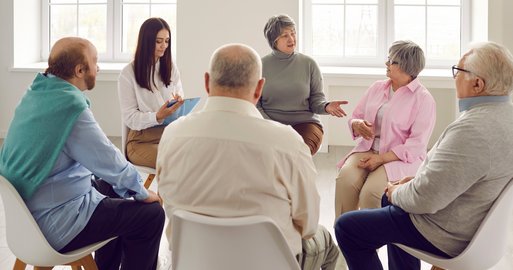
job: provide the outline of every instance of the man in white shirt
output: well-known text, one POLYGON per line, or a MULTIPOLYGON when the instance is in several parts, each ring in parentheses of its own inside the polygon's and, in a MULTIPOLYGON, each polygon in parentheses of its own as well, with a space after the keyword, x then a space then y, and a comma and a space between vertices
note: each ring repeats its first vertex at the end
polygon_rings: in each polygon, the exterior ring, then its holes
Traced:
MULTIPOLYGON (((265 80, 261 76, 262 65, 259 55, 250 47, 240 44, 230 44, 221 47, 215 51, 211 59, 209 72, 205 73, 205 87, 209 96, 203 110, 177 120, 170 124, 164 131, 158 151, 157 168, 160 195, 163 199, 166 211, 169 215, 176 207, 201 214, 222 217, 232 217, 256 215, 265 215, 270 217, 278 224, 294 254, 298 255, 299 263, 303 269, 334 269, 339 252, 328 231, 323 226, 318 226, 319 212, 319 197, 315 184, 316 171, 308 148, 301 138, 291 127, 263 118, 255 106, 260 97, 265 80)), ((170 241, 172 228, 168 227, 167 236, 170 241)))

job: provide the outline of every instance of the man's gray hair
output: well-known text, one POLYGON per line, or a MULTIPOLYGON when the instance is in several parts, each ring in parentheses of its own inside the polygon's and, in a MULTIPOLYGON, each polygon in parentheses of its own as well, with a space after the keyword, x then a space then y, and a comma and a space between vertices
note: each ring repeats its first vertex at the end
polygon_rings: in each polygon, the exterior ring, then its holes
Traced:
POLYGON ((420 72, 424 69, 425 65, 425 59, 423 50, 415 43, 411 41, 405 40, 394 41, 389 50, 390 62, 397 62, 400 69, 409 75, 413 78, 416 78, 420 72))
POLYGON ((468 79, 474 76, 477 76, 484 80, 486 93, 490 95, 509 95, 513 89, 513 57, 510 51, 503 46, 494 42, 482 42, 471 45, 471 50, 467 53, 463 68, 472 72, 472 73, 466 72, 466 78, 468 79))
POLYGON ((247 45, 241 44, 228 44, 217 49, 212 56, 210 63, 210 69, 209 71, 211 83, 216 86, 222 87, 226 91, 235 91, 246 90, 250 91, 256 86, 262 75, 262 66, 260 57, 256 51, 247 45))
POLYGON ((275 49, 276 41, 281 34, 281 33, 284 28, 291 27, 295 30, 295 23, 292 18, 287 15, 284 14, 280 15, 272 16, 267 22, 264 28, 264 34, 268 42, 269 46, 273 49, 275 49))

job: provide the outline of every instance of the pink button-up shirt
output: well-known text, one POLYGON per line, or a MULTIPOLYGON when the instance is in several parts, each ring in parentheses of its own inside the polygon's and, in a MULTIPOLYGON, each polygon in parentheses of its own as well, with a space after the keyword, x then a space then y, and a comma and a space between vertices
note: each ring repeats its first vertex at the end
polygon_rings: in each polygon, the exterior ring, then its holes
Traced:
POLYGON ((384 113, 382 120, 379 153, 394 152, 400 160, 384 164, 387 175, 389 181, 394 182, 408 176, 414 176, 418 168, 426 156, 428 142, 436 120, 436 105, 434 99, 428 90, 416 78, 407 85, 396 90, 393 96, 389 98, 389 89, 391 85, 391 80, 377 81, 368 89, 356 107, 351 117, 348 121, 350 131, 354 139, 359 139, 358 143, 346 157, 338 162, 337 167, 342 167, 345 161, 352 153, 370 151, 374 139, 366 140, 360 137, 355 137, 352 128, 353 119, 364 119, 371 123, 375 121, 377 112, 381 105, 388 101, 390 106, 384 113))

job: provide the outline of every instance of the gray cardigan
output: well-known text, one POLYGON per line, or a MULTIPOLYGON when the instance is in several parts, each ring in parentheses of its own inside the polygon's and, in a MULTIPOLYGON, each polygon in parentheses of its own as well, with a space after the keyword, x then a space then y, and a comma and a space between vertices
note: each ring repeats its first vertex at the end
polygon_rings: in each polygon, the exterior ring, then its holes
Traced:
MULTIPOLYGON (((427 158, 421 166, 413 180, 397 189, 392 196, 393 203, 410 213, 410 218, 419 232, 435 246, 451 256, 457 256, 465 249, 493 203, 503 189, 513 177, 513 141, 510 136, 513 132, 513 106, 509 96, 501 101, 489 102, 477 102, 466 111, 454 122, 449 125, 428 154, 427 158)), ((472 98, 482 101, 482 98, 472 98)))
POLYGON ((310 57, 300 53, 295 52, 291 55, 275 50, 270 54, 262 57, 263 71, 263 76, 266 80, 261 98, 257 104, 257 107, 262 114, 264 118, 274 120, 289 125, 293 125, 308 122, 314 122, 320 124, 319 116, 315 114, 326 114, 325 107, 327 103, 323 90, 322 77, 320 70, 316 62, 310 57))

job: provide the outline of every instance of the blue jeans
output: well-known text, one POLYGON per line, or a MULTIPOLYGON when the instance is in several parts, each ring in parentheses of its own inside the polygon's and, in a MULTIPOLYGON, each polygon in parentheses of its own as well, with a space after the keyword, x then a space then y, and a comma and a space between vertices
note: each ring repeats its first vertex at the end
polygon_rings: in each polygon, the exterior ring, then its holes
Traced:
POLYGON ((382 196, 382 208, 374 209, 366 209, 348 212, 340 216, 335 223, 335 233, 339 247, 343 254, 350 270, 368 270, 384 269, 378 256, 377 249, 387 244, 389 270, 420 269, 420 260, 410 255, 391 243, 399 243, 411 247, 449 258, 448 255, 434 246, 420 234, 413 224, 408 213, 396 206, 389 204, 386 196, 382 196))

